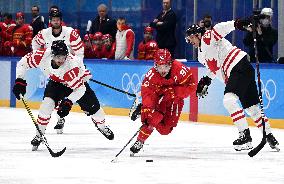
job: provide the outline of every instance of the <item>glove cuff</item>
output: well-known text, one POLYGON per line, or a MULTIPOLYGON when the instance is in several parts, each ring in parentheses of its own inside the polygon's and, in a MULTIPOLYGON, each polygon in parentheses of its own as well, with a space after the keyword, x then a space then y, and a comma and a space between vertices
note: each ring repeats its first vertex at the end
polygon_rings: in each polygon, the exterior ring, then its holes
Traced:
POLYGON ((15 81, 15 85, 16 84, 24 86, 27 86, 26 80, 25 80, 21 78, 17 78, 15 81))

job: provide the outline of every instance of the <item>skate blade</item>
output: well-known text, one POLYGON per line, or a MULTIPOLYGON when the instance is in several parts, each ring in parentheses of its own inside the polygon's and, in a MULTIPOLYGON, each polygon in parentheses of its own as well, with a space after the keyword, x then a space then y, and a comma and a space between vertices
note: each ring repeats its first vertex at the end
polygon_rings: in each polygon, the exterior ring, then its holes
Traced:
POLYGON ((63 134, 63 129, 56 129, 57 134, 63 134))
POLYGON ((235 145, 234 149, 237 151, 248 150, 252 149, 253 147, 251 142, 247 143, 243 145, 235 145))
POLYGON ((278 151, 276 152, 280 152, 280 148, 276 145, 275 146, 271 146, 272 149, 278 151))
POLYGON ((37 151, 38 150, 38 146, 33 146, 32 149, 32 151, 37 151))
POLYGON ((130 155, 130 157, 134 157, 135 155, 135 153, 131 152, 130 155))

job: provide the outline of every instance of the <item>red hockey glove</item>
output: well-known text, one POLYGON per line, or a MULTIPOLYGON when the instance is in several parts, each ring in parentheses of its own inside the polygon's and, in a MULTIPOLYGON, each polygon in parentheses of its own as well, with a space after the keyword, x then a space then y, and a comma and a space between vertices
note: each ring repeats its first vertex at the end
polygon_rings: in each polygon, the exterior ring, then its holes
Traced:
POLYGON ((13 45, 11 41, 7 41, 4 43, 4 47, 11 48, 13 45))
POLYGON ((62 118, 68 115, 70 110, 71 110, 73 104, 71 100, 67 99, 63 99, 65 100, 62 100, 58 107, 58 109, 57 113, 60 117, 61 118, 62 118))
POLYGON ((150 125, 154 127, 159 123, 161 122, 163 118, 163 114, 160 112, 156 111, 152 109, 147 108, 143 108, 143 107, 142 105, 141 115, 141 119, 142 123, 148 126, 149 125, 150 125))

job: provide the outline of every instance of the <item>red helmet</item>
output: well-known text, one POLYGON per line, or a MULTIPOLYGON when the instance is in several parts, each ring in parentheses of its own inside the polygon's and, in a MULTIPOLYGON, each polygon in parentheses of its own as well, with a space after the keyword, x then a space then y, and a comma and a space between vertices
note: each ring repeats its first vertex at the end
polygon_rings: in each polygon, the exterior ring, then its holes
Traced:
POLYGON ((172 60, 171 55, 171 53, 166 49, 158 49, 155 54, 154 59, 154 63, 157 65, 161 65, 170 64, 172 60))
POLYGON ((149 33, 153 34, 154 30, 152 27, 148 26, 144 28, 144 33, 149 33))
POLYGON ((16 18, 20 18, 20 17, 24 18, 24 13, 22 12, 17 12, 16 14, 16 18))
POLYGON ((92 39, 93 35, 91 34, 90 33, 88 37, 88 34, 85 34, 84 37, 85 42, 86 41, 90 41, 88 40, 92 39))
POLYGON ((100 32, 96 32, 93 36, 93 40, 101 40, 103 36, 104 35, 100 32))
POLYGON ((102 40, 112 39, 112 36, 110 34, 106 34, 102 36, 102 40))

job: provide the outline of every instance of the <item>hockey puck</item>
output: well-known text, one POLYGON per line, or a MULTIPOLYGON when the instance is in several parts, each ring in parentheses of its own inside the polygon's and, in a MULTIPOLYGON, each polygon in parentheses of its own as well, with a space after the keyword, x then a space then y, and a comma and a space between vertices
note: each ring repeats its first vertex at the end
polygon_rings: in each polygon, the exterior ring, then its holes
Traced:
POLYGON ((146 162, 153 162, 153 160, 151 159, 147 159, 146 162))

